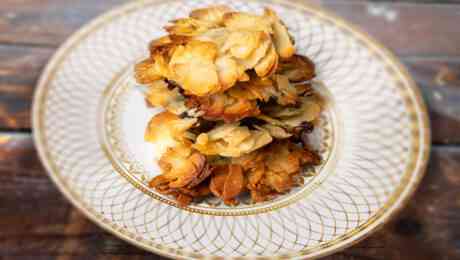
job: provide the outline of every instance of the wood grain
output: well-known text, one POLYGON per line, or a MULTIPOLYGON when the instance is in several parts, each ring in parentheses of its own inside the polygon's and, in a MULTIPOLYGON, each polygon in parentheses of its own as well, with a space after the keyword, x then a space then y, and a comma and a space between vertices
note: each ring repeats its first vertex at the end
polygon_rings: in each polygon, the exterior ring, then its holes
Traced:
MULTIPOLYGON (((152 259, 150 254, 134 247, 105 232, 93 224, 67 202, 50 181, 40 164, 31 137, 27 134, 2 134, 0 138, 0 182, 3 186, 0 190, 0 249, 0 256, 18 256, 14 259, 25 259, 29 256, 49 257, 54 256, 58 257, 72 256, 72 259, 96 259, 102 256, 107 257, 123 256, 136 257, 140 259, 152 259)), ((414 198, 398 217, 379 232, 357 245, 338 254, 325 258, 329 260, 400 260, 415 259, 420 260, 443 259, 460 259, 460 176, 457 171, 460 167, 460 147, 434 147, 429 170, 414 198)))
POLYGON ((432 58, 406 58, 402 57, 402 59, 420 88, 429 111, 430 115, 433 143, 438 144, 460 144, 460 108, 460 59, 432 58))
POLYGON ((458 16, 460 5, 418 5, 399 3, 370 3, 341 1, 340 4, 336 3, 324 4, 324 6, 333 11, 347 20, 357 25, 376 39, 383 43, 398 55, 416 55, 420 56, 435 55, 442 55, 459 56, 460 52, 460 45, 456 44, 460 41, 460 34, 456 33, 458 30, 452 25, 452 21, 458 20, 458 16))
POLYGON ((0 42, 10 44, 42 45, 51 46, 56 46, 63 42, 70 34, 92 18, 112 7, 127 2, 123 0, 106 0, 102 1, 84 0, 75 1, 71 0, 25 0, 21 1, 13 0, 2 0, 0 7, 0 42))
MULTIPOLYGON (((309 0, 313 3, 320 3, 327 8, 361 27, 397 53, 407 55, 460 55, 460 35, 457 27, 452 24, 458 17, 460 10, 460 5, 424 5, 389 3, 385 4, 365 1, 309 0)), ((21 1, 13 0, 2 0, 0 7, 0 43, 57 46, 63 42, 69 35, 86 22, 106 10, 124 2, 123 0, 106 0, 102 1, 80 0, 76 3, 72 0, 25 0, 21 1)))
POLYGON ((35 150, 31 136, 27 134, 0 134, 0 181, 1 185, 0 194, 0 256, 21 256, 26 258, 33 256, 87 256, 91 259, 96 259, 98 255, 130 255, 151 256, 146 252, 129 245, 115 237, 106 233, 92 223, 66 201, 48 177, 40 163, 35 150))
POLYGON ((34 88, 41 71, 50 56, 54 51, 54 49, 33 47, 5 46, 0 45, 0 129, 23 129, 30 128, 30 115, 32 99, 34 88))

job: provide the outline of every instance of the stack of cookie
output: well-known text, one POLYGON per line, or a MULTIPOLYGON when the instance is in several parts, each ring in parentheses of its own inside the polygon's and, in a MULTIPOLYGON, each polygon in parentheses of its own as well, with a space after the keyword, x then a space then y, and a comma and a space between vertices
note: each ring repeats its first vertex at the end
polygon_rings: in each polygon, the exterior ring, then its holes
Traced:
POLYGON ((149 123, 145 135, 146 141, 154 143, 162 155, 158 162, 162 172, 150 181, 149 185, 161 193, 173 196, 183 206, 207 196, 216 196, 228 205, 237 205, 240 194, 249 193, 253 202, 263 202, 302 184, 302 171, 304 167, 320 164, 320 157, 309 148, 308 135, 314 128, 314 123, 321 112, 321 100, 311 86, 311 81, 315 76, 315 65, 306 57, 296 54, 294 41, 287 28, 275 12, 267 8, 262 15, 237 12, 225 6, 213 6, 192 11, 189 17, 175 20, 165 27, 168 35, 152 41, 149 47, 150 57, 136 65, 135 72, 137 83, 147 86, 146 99, 151 106, 162 107, 165 111, 154 116, 149 123))

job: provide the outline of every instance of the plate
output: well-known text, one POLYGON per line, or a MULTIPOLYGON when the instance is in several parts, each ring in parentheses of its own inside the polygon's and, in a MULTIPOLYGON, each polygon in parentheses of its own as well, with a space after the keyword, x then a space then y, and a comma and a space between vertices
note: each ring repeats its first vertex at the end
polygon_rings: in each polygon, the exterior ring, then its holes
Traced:
POLYGON ((59 49, 43 72, 34 98, 33 115, 34 137, 40 157, 54 182, 69 200, 97 224, 128 242, 155 253, 173 258, 238 258, 311 258, 327 255, 360 241, 388 221, 408 200, 424 174, 430 149, 430 133, 426 109, 418 89, 406 70, 390 52, 354 26, 316 6, 288 1, 226 1, 212 0, 173 1, 151 0, 126 4, 98 18, 78 31, 59 49), (180 207, 174 200, 151 189, 145 183, 158 172, 156 147, 144 141, 143 136, 149 118, 160 110, 147 107, 132 74, 134 62, 148 55, 147 45, 150 40, 163 35, 162 25, 175 18, 186 16, 190 10, 211 4, 226 4, 237 10, 258 13, 267 5, 278 12, 290 29, 296 41, 298 52, 311 58, 317 66, 317 81, 314 86, 326 99, 326 105, 312 139, 315 147, 323 156, 323 163, 305 174, 305 185, 268 202, 251 205, 246 199, 236 207, 228 207, 210 198, 186 207, 180 207))

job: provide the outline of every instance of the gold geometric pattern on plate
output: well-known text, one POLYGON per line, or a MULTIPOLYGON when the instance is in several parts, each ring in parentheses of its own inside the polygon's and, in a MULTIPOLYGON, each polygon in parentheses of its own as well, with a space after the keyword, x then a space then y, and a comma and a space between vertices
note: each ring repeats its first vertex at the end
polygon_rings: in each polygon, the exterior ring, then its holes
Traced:
POLYGON ((413 81, 394 56, 357 29, 340 19, 317 8, 305 4, 285 1, 159 1, 152 0, 132 3, 104 15, 79 31, 58 51, 45 70, 39 84, 34 102, 34 135, 40 155, 51 177, 66 196, 90 218, 104 228, 124 239, 145 249, 171 257, 202 258, 207 257, 314 257, 328 254, 360 240, 385 222, 404 204, 415 189, 425 170, 430 146, 428 119, 422 99, 413 81), (293 33, 300 53, 310 56, 317 65, 319 80, 324 83, 332 97, 336 112, 334 125, 335 149, 331 156, 333 163, 323 169, 329 175, 317 183, 309 195, 276 209, 257 214, 238 216, 218 216, 183 210, 152 198, 126 180, 108 157, 111 151, 104 151, 99 134, 106 126, 101 123, 102 100, 115 77, 135 61, 148 54, 145 47, 149 40, 162 35, 161 25, 174 18, 186 15, 189 10, 212 3, 226 3, 236 9, 244 11, 260 12, 264 6, 270 6, 278 12, 293 33))

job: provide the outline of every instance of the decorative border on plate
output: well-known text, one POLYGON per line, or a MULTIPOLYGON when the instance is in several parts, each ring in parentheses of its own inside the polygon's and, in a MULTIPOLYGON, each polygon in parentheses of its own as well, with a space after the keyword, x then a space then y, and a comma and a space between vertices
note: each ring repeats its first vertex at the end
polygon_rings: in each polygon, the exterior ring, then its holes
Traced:
MULTIPOLYGON (((335 24, 343 31, 354 36, 360 40, 374 52, 375 56, 385 61, 390 71, 400 83, 399 85, 406 102, 409 106, 411 114, 411 128, 413 136, 416 140, 413 145, 413 151, 410 162, 402 178, 401 183, 387 203, 366 222, 354 229, 332 240, 293 254, 292 257, 319 257, 330 254, 350 246, 362 240, 378 229, 402 209, 416 189, 425 173, 428 161, 431 144, 431 139, 428 114, 422 97, 415 83, 407 71, 394 55, 382 45, 374 40, 370 36, 341 18, 326 11, 319 7, 310 5, 298 0, 293 1, 283 0, 273 0, 272 2, 282 5, 309 11, 319 17, 335 24)), ((41 77, 34 97, 33 114, 34 139, 41 159, 45 166, 51 178, 66 197, 89 218, 101 227, 119 237, 137 246, 164 256, 175 258, 206 258, 206 256, 181 250, 171 248, 145 240, 128 231, 124 228, 112 223, 102 215, 91 208, 78 196, 61 176, 48 149, 47 142, 44 132, 44 106, 47 96, 50 82, 69 53, 84 39, 91 33, 111 21, 119 17, 132 12, 147 5, 155 4, 161 2, 157 0, 141 1, 126 4, 100 16, 79 30, 62 45, 47 65, 41 77)), ((289 257, 284 255, 272 258, 289 257)), ((258 257, 265 259, 270 259, 270 257, 258 257)))

